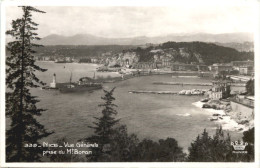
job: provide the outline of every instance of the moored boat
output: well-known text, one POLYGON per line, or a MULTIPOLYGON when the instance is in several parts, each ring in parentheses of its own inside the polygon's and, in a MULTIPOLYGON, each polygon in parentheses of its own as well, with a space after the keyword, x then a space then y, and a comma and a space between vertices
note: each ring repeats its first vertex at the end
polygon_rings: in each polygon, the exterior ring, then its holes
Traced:
MULTIPOLYGON (((56 74, 53 75, 53 81, 48 88, 52 89, 56 89, 63 93, 69 93, 78 92, 91 91, 95 90, 102 89, 102 85, 101 83, 97 83, 94 79, 87 77, 79 78, 81 79, 77 82, 72 82, 72 73, 71 71, 70 82, 66 83, 56 83, 56 74)), ((95 78, 95 74, 94 77, 92 78, 95 78)))
POLYGON ((81 92, 90 91, 101 89, 102 89, 102 84, 98 83, 92 83, 84 84, 80 84, 80 85, 76 83, 62 83, 58 85, 58 87, 60 91, 60 92, 65 93, 81 92))

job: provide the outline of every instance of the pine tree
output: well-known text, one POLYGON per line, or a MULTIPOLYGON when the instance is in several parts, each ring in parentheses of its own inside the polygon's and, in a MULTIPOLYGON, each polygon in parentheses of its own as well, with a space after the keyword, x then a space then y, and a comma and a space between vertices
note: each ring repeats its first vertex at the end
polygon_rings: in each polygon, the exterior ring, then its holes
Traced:
MULTIPOLYGON (((197 137, 195 141, 191 143, 191 147, 189 147, 189 155, 187 159, 188 161, 195 162, 242 162, 240 161, 246 162, 253 161, 254 159, 253 146, 249 145, 247 149, 248 154, 239 154, 233 153, 233 148, 231 144, 231 138, 229 134, 225 135, 223 130, 222 127, 218 128, 217 129, 215 135, 211 138, 206 131, 205 129, 202 135, 197 137)), ((243 140, 245 140, 244 137, 243 140)))
POLYGON ((248 143, 248 146, 246 146, 246 149, 248 152, 247 156, 245 157, 247 160, 248 161, 254 161, 254 156, 255 158, 254 151, 255 135, 255 131, 254 127, 252 128, 247 131, 243 132, 243 141, 248 143))
POLYGON ((254 95, 254 79, 250 79, 246 84, 246 90, 248 95, 254 95))
POLYGON ((115 120, 114 115, 117 115, 117 111, 113 108, 118 107, 112 102, 116 99, 113 97, 113 93, 115 88, 111 89, 113 90, 108 91, 104 90, 105 96, 100 98, 106 102, 104 104, 100 104, 99 107, 104 107, 102 111, 102 116, 98 118, 99 117, 94 117, 97 121, 98 122, 93 122, 94 126, 88 126, 93 129, 94 129, 94 135, 90 137, 85 139, 85 141, 89 142, 98 143, 99 147, 97 148, 93 148, 93 154, 90 156, 89 161, 110 161, 111 157, 111 145, 115 131, 115 130, 114 126, 120 121, 116 119, 115 120))
POLYGON ((34 40, 39 40, 38 34, 36 32, 38 24, 32 21, 32 12, 45 13, 33 7, 27 6, 22 6, 23 15, 22 17, 12 21, 12 29, 6 32, 7 35, 11 35, 13 37, 14 41, 8 43, 7 50, 11 53, 7 55, 6 63, 7 67, 6 72, 7 76, 6 81, 7 90, 6 95, 6 116, 11 120, 10 129, 6 133, 6 150, 7 162, 17 162, 26 161, 30 162, 35 161, 40 161, 42 150, 40 147, 28 148, 24 146, 27 144, 38 144, 39 146, 38 140, 51 134, 50 132, 47 132, 43 125, 38 122, 35 117, 40 115, 45 110, 37 108, 36 104, 40 101, 36 97, 31 95, 30 88, 36 88, 44 84, 35 74, 35 70, 42 72, 46 71, 35 64, 35 59, 33 55, 35 52, 32 48, 41 46, 33 43, 34 40))

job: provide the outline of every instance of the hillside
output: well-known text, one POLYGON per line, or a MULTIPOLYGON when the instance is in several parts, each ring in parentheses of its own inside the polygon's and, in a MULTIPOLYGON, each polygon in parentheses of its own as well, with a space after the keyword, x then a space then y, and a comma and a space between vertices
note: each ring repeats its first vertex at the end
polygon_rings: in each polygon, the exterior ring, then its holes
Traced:
POLYGON ((139 56, 140 54, 140 61, 148 61, 152 60, 154 55, 152 53, 151 55, 151 50, 157 49, 156 50, 160 49, 166 52, 164 55, 167 54, 171 55, 172 54, 168 53, 167 52, 168 49, 172 49, 177 52, 174 56, 174 61, 186 63, 197 62, 203 63, 207 65, 210 65, 214 63, 230 63, 231 61, 248 60, 253 60, 254 56, 253 52, 240 52, 232 48, 225 47, 216 45, 216 44, 211 43, 197 42, 166 42, 156 47, 152 47, 144 49, 138 48, 134 50, 139 56))
POLYGON ((254 43, 252 42, 236 43, 220 43, 216 42, 215 44, 221 46, 233 48, 239 51, 243 51, 250 52, 254 51, 254 43))
POLYGON ((126 45, 106 45, 86 46, 82 45, 80 46, 70 45, 48 46, 37 48, 38 55, 45 56, 57 56, 72 57, 76 58, 78 57, 82 58, 99 57, 103 54, 106 53, 105 55, 115 56, 119 53, 127 51, 134 52, 138 55, 140 63, 141 62, 153 61, 155 55, 160 55, 164 57, 167 57, 175 62, 189 63, 194 62, 202 63, 208 65, 215 63, 228 63, 232 61, 245 60, 254 60, 254 52, 240 52, 232 48, 220 46, 212 43, 196 42, 166 42, 154 47, 141 48, 140 46, 126 45), (150 52, 153 50, 161 50, 161 53, 156 53, 150 52))

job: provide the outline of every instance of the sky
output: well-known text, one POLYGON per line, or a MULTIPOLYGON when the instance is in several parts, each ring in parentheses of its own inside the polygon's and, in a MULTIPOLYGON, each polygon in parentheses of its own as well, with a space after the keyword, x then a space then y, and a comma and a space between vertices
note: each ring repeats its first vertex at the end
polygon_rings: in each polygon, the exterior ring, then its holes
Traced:
MULTIPOLYGON (((178 5, 166 6, 86 6, 82 7, 72 6, 38 6, 37 8, 46 12, 45 14, 33 13, 33 20, 39 24, 39 28, 38 33, 40 37, 44 37, 53 34, 68 36, 72 36, 78 34, 90 34, 96 36, 116 38, 143 36, 153 37, 156 36, 164 36, 170 34, 180 34, 209 33, 214 34, 240 32, 252 32, 255 30, 256 16, 254 5, 194 5, 176 4, 178 5)), ((8 6, 6 9, 6 29, 11 29, 10 24, 12 20, 21 17, 21 9, 15 6, 8 6)))

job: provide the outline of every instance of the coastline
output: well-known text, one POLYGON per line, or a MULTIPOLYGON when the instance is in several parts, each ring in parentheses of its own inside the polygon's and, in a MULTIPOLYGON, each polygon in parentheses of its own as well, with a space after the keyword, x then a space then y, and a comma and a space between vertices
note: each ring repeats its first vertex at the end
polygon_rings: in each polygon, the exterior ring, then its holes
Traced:
POLYGON ((217 124, 221 125, 223 130, 233 131, 237 131, 239 133, 243 133, 243 132, 248 130, 253 127, 254 123, 254 120, 252 120, 247 124, 242 124, 238 123, 237 119, 233 116, 228 114, 223 110, 219 110, 211 109, 202 108, 202 107, 205 103, 198 101, 191 104, 197 107, 202 109, 210 115, 217 114, 221 116, 222 116, 223 119, 219 119, 215 121, 213 121, 217 124))
MULTIPOLYGON (((67 62, 61 64, 87 64, 97 66, 102 66, 102 64, 92 63, 86 63, 72 62, 68 62, 66 63, 67 62)), ((38 61, 38 60, 35 62, 44 62, 51 63, 60 64, 62 63, 57 63, 54 61, 38 61)))

